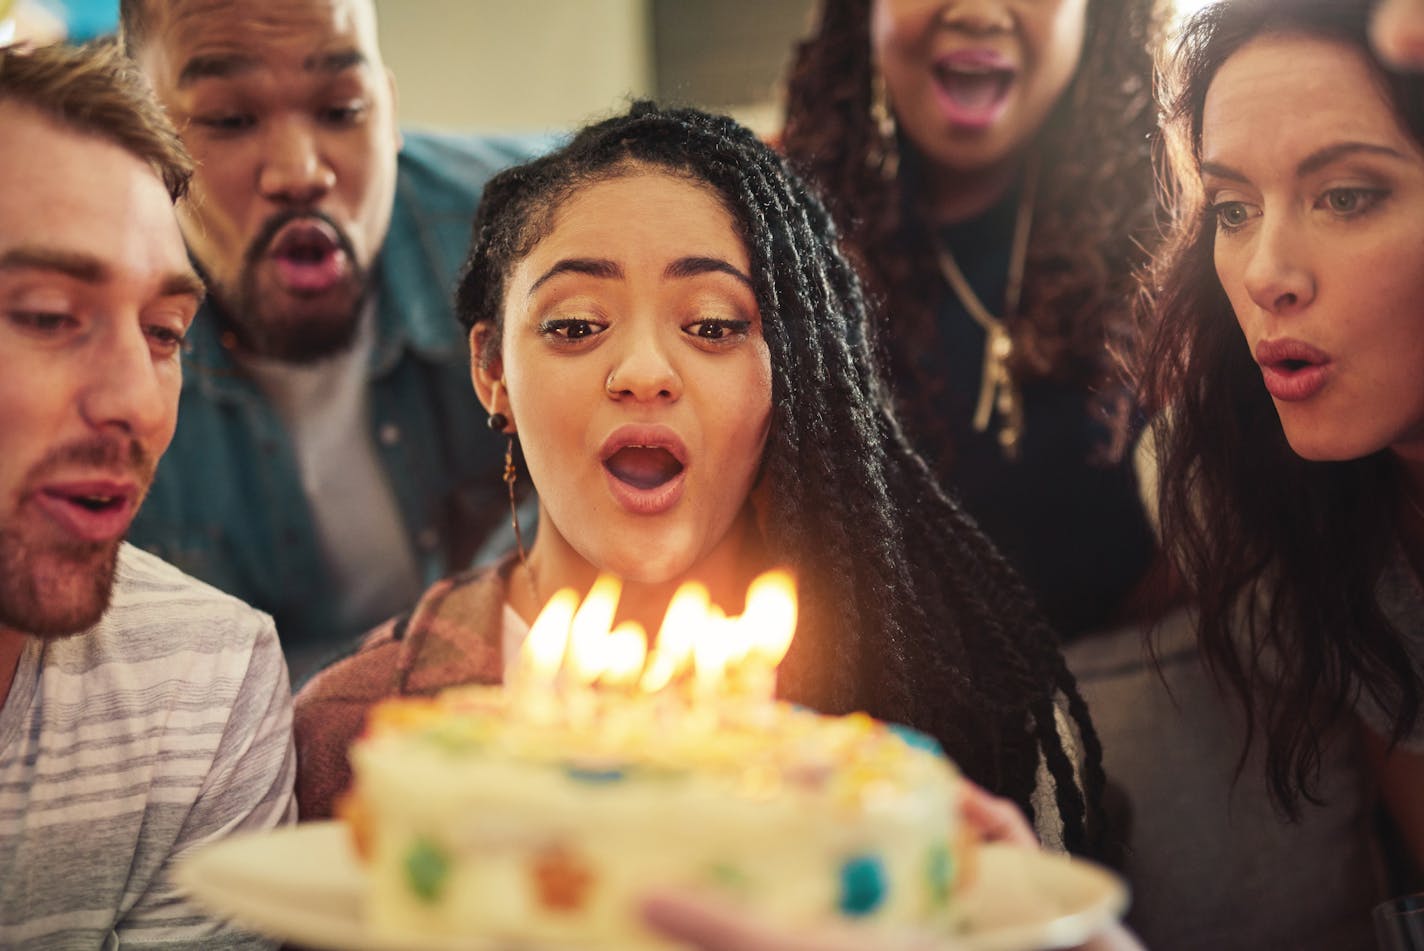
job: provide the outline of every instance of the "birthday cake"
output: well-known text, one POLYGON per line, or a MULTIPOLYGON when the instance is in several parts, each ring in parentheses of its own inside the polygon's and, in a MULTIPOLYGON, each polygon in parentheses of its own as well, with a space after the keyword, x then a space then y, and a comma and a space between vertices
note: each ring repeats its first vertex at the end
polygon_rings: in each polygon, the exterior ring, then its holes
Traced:
POLYGON ((782 703, 719 712, 715 725, 645 702, 596 697, 583 726, 510 718, 503 689, 474 687, 451 690, 434 699, 389 701, 375 708, 366 733, 351 752, 356 782, 345 808, 368 864, 368 923, 375 934, 469 935, 596 948, 666 948, 639 924, 636 901, 652 886, 681 885, 724 892, 764 919, 797 927, 840 919, 885 928, 947 925, 960 863, 954 768, 913 736, 861 715, 826 717, 782 703))

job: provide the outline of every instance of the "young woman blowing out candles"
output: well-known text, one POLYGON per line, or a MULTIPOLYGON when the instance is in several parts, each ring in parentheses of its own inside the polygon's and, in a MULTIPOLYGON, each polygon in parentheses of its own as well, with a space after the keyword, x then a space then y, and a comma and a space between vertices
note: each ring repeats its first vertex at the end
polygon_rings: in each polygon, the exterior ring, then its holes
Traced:
POLYGON ((325 817, 349 778, 345 752, 370 704, 387 696, 426 693, 456 683, 497 682, 540 604, 562 586, 586 590, 600 571, 625 579, 621 612, 655 631, 672 591, 685 578, 698 578, 734 614, 749 580, 768 565, 787 565, 798 578, 802 620, 778 682, 782 695, 828 713, 860 709, 931 733, 971 778, 1028 812, 1045 842, 1085 851, 1099 830, 1102 777, 1095 734, 1051 634, 1010 569, 907 447, 863 349, 864 298, 822 207, 775 154, 730 120, 640 104, 623 116, 589 127, 558 152, 500 175, 486 189, 457 309, 472 335, 474 386, 496 425, 516 440, 540 500, 537 537, 526 557, 436 585, 412 612, 372 634, 354 655, 319 674, 297 698, 302 816, 325 817))

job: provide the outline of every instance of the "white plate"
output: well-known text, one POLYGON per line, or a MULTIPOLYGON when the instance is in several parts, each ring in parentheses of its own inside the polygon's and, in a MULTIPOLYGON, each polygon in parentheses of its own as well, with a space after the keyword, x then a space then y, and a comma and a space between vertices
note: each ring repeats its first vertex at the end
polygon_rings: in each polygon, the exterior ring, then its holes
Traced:
MULTIPOLYGON (((186 856, 174 874, 179 887, 214 912, 270 936, 314 948, 371 951, 514 951, 509 943, 490 940, 444 939, 412 934, 408 939, 375 939, 364 929, 361 911, 363 875, 342 823, 320 822, 225 839, 186 856)), ((1076 945, 1122 914, 1127 904, 1127 890, 1119 878, 1090 862, 991 844, 980 849, 975 883, 955 899, 964 914, 965 930, 945 938, 944 947, 956 951, 1032 951, 1076 945)), ((521 945, 518 951, 535 951, 531 946, 521 945)))

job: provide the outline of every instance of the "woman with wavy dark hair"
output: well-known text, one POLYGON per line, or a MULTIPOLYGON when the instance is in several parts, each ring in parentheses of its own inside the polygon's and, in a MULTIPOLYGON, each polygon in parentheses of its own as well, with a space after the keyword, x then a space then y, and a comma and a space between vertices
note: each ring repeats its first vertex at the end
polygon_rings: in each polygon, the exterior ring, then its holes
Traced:
POLYGON ((1125 450, 1134 435, 1132 405, 1119 381, 1111 351, 1129 341, 1131 288, 1153 232, 1154 201, 1149 136, 1156 124, 1150 93, 1154 0, 823 0, 816 29, 799 47, 789 79, 783 149, 793 164, 821 187, 875 298, 875 339, 912 442, 1025 578, 1049 618, 1066 638, 1109 626, 1130 613, 1156 551, 1125 450))
POLYGON ((699 577, 729 609, 757 571, 784 564, 798 576, 803 614, 779 684, 786 696, 825 712, 863 710, 931 733, 971 778, 1025 810, 1048 843, 1089 852, 1100 829, 1101 755, 1084 705, 1049 631, 1018 579, 905 443, 864 350, 865 300, 822 206, 774 153, 729 119, 638 104, 628 114, 588 127, 557 152, 494 177, 485 189, 456 309, 471 335, 476 388, 495 426, 515 438, 540 501, 536 539, 525 557, 436 585, 412 613, 370 636, 355 655, 318 674, 297 698, 302 816, 323 817, 348 778, 345 751, 368 705, 385 696, 502 677, 502 648, 559 588, 586 589, 599 571, 625 578, 622 606, 653 631, 676 585, 699 577))
MULTIPOLYGON (((1281 810, 1304 827, 1325 822, 1362 841, 1370 837, 1370 794, 1381 791, 1410 858, 1424 860, 1424 725, 1420 720, 1424 647, 1424 175, 1424 79, 1385 69, 1367 44, 1370 0, 1226 0, 1193 19, 1184 32, 1168 107, 1173 226, 1144 303, 1152 336, 1143 354, 1142 394, 1165 413, 1157 430, 1163 530, 1199 604, 1199 641, 1214 668, 1243 703, 1249 734, 1263 740, 1266 785, 1281 810)), ((1368 900, 1368 876, 1341 879, 1368 900)))

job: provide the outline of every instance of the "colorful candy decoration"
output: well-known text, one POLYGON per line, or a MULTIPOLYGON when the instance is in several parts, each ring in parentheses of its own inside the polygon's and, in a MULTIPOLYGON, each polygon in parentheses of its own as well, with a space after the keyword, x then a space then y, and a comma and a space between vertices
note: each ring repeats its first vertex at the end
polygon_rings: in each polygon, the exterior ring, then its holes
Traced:
POLYGON ((626 772, 623 768, 614 766, 605 766, 583 765, 570 762, 564 765, 565 774, 574 781, 592 785, 600 785, 616 783, 626 779, 626 772))
POLYGON ((535 856, 532 870, 536 894, 541 905, 551 910, 564 911, 575 911, 583 907, 595 879, 593 871, 572 852, 560 846, 553 846, 535 856))
POLYGON ((744 892, 751 882, 745 872, 737 866, 728 862, 719 862, 708 866, 707 871, 707 877, 715 885, 733 892, 744 892))
POLYGON ((936 907, 942 907, 948 904, 955 873, 954 858, 946 843, 939 843, 931 847, 927 858, 926 875, 930 890, 931 902, 936 907))
POLYGON ((408 882, 415 895, 427 903, 434 903, 439 900, 449 874, 450 866, 449 858, 446 853, 427 839, 417 839, 406 856, 405 867, 408 882))
POLYGON ((849 916, 858 917, 870 914, 882 904, 888 889, 888 884, 884 864, 878 855, 865 855, 848 859, 841 868, 841 890, 839 904, 840 911, 849 916))
POLYGON ((941 744, 932 736, 904 725, 891 723, 886 725, 889 730, 912 748, 922 750, 939 755, 945 755, 941 744))

